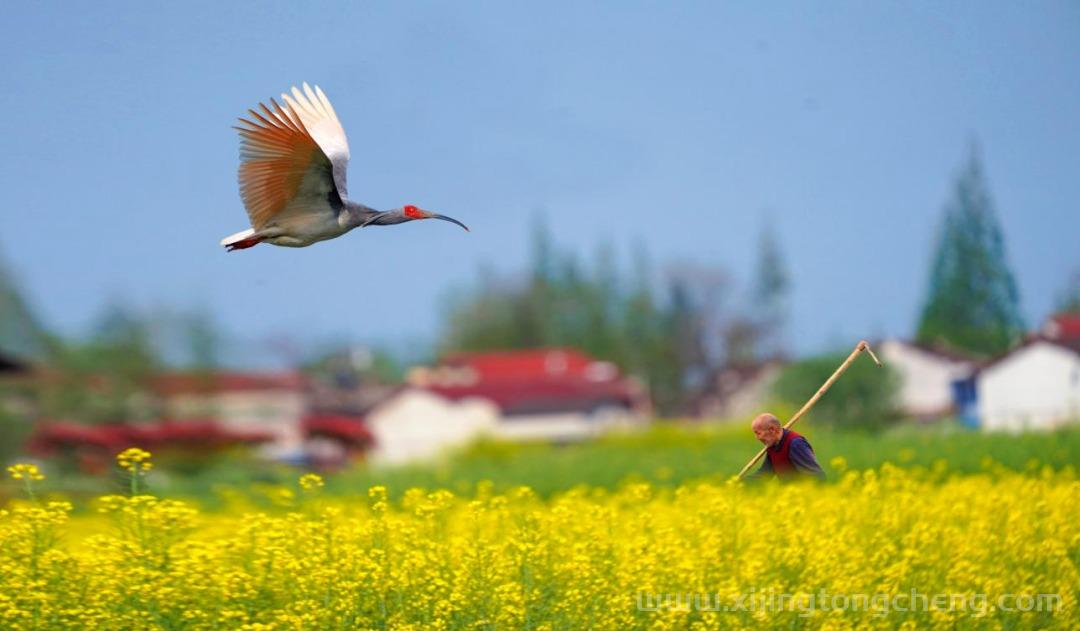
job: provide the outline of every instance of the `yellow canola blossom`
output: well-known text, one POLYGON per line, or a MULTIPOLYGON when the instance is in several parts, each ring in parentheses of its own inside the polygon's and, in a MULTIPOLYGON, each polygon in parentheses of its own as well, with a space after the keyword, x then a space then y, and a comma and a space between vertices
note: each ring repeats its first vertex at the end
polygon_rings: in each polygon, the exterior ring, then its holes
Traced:
POLYGON ((1080 616, 1080 484, 1071 470, 953 476, 941 470, 902 469, 887 465, 878 470, 848 471, 835 484, 742 486, 702 482, 667 488, 635 483, 614 490, 580 487, 544 501, 524 486, 496 494, 488 484, 468 496, 412 488, 396 501, 383 486, 351 499, 312 495, 270 512, 202 512, 183 502, 146 495, 102 497, 95 510, 70 516, 71 505, 15 503, 0 513, 0 629, 757 629, 765 628, 890 629, 1075 628, 1080 616))
POLYGON ((299 484, 303 490, 311 492, 316 491, 324 486, 324 480, 320 475, 312 473, 302 475, 299 479, 299 484))
POLYGON ((7 471, 12 479, 20 481, 24 480, 39 481, 44 480, 44 476, 36 465, 32 464, 16 464, 11 466, 7 467, 7 471))
POLYGON ((151 454, 141 449, 133 447, 125 450, 116 456, 118 464, 122 468, 132 473, 137 473, 141 471, 146 471, 152 469, 151 454))

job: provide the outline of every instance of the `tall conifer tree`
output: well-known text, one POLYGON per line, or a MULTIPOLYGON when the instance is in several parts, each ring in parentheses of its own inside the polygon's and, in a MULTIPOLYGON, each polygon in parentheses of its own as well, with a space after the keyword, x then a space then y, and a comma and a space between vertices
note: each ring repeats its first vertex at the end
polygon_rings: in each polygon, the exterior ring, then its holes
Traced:
POLYGON ((976 355, 989 356, 1003 352, 1021 336, 1024 326, 1020 312, 1017 284, 1007 262, 1003 233, 991 200, 977 148, 973 144, 967 163, 957 176, 952 195, 947 203, 930 274, 928 291, 916 336, 920 342, 949 347, 976 355))

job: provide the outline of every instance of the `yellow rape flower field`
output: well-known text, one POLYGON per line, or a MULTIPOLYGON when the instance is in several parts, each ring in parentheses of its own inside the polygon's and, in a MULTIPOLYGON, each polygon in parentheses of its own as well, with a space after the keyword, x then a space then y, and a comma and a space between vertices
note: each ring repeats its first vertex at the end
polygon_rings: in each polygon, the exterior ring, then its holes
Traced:
POLYGON ((32 464, 8 469, 27 495, 0 511, 0 629, 549 629, 974 628, 1076 628, 1080 618, 1080 483, 1071 467, 1024 474, 1001 469, 957 476, 940 467, 903 469, 887 464, 877 469, 845 472, 834 484, 813 485, 685 483, 670 489, 630 483, 613 490, 579 487, 544 500, 524 486, 498 495, 485 483, 463 497, 444 490, 408 490, 400 502, 390 502, 383 486, 352 498, 324 496, 322 477, 309 473, 279 495, 287 506, 276 512, 251 512, 240 507, 207 513, 188 503, 147 494, 140 478, 150 466, 150 453, 128 450, 119 460, 131 477, 132 494, 104 496, 74 516, 69 502, 41 499, 48 483, 32 464))

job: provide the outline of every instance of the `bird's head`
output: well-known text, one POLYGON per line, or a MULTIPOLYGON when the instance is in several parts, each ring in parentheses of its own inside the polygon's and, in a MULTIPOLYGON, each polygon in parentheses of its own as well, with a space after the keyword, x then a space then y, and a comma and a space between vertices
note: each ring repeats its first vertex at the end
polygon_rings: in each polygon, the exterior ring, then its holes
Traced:
POLYGON ((436 213, 430 212, 413 205, 404 205, 401 210, 402 214, 407 220, 430 219, 432 218, 447 221, 458 225, 467 231, 470 229, 459 221, 450 217, 436 213))

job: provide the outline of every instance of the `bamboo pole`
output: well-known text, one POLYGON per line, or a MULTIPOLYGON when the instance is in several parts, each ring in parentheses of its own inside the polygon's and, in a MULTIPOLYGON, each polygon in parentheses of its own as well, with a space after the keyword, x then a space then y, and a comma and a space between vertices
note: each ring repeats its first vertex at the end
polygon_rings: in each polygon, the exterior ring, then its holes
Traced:
MULTIPOLYGON (((852 352, 830 377, 791 419, 784 425, 784 429, 789 429, 817 402, 839 377, 854 361, 861 352, 866 351, 878 367, 882 365, 865 340, 861 340, 852 352)), ((747 472, 751 468, 765 455, 767 447, 763 447, 738 474, 737 479, 742 479, 747 472)))

